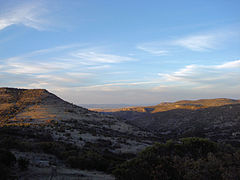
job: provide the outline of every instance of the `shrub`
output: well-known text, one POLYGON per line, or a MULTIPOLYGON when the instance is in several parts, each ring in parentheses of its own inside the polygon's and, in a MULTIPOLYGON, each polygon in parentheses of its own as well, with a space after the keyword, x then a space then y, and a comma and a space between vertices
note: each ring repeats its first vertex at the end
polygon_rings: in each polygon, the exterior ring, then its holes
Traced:
POLYGON ((16 162, 16 157, 11 152, 6 150, 0 149, 0 163, 8 167, 9 167, 13 166, 16 162))
POLYGON ((189 180, 193 179, 198 180, 206 179, 213 180, 218 179, 220 180, 237 179, 240 177, 240 153, 233 148, 223 148, 217 144, 213 142, 206 139, 198 138, 186 138, 176 142, 170 140, 165 144, 159 144, 159 143, 147 148, 143 152, 139 153, 137 157, 131 160, 125 162, 118 166, 113 172, 117 179, 124 180, 142 179, 145 180, 152 179, 175 180, 180 180, 184 179, 189 180))
POLYGON ((11 171, 12 171, 11 169, 15 163, 16 162, 16 158, 15 158, 14 154, 13 154, 9 151, 8 150, 0 149, 0 179, 10 179, 11 173, 12 175, 11 171))
POLYGON ((20 157, 18 160, 18 166, 22 172, 23 171, 24 171, 28 169, 29 164, 29 160, 23 157, 20 157))

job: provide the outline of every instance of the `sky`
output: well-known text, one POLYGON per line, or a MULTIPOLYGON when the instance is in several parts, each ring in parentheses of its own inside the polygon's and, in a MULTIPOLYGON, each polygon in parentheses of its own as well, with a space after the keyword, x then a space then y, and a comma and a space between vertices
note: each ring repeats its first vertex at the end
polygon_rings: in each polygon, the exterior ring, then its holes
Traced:
POLYGON ((173 101, 185 99, 218 98, 227 98, 240 99, 240 0, 203 0, 199 1, 187 0, 141 0, 120 0, 47 0, 0 0, 0 87, 33 88, 44 88, 66 100, 76 104, 157 104, 164 101, 173 101))

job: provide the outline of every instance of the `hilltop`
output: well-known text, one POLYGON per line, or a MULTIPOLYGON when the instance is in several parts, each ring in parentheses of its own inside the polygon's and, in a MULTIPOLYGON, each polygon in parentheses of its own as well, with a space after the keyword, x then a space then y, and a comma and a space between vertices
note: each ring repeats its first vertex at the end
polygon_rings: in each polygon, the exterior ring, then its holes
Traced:
POLYGON ((69 118, 73 118, 74 113, 66 115, 69 110, 75 111, 74 110, 78 111, 76 113, 80 113, 82 116, 88 112, 88 110, 74 105, 67 102, 63 100, 51 93, 44 89, 27 89, 5 88, 0 88, 0 112, 1 122, 9 124, 14 123, 25 123, 36 124, 47 123, 52 121, 63 120, 69 118))

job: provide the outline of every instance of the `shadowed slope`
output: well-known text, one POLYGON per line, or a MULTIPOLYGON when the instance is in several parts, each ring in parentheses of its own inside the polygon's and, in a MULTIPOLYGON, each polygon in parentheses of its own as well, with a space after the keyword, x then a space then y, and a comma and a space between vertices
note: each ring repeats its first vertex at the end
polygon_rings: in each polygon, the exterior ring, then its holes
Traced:
POLYGON ((135 107, 110 111, 111 112, 103 112, 108 113, 122 119, 126 122, 145 129, 158 134, 161 137, 165 139, 184 137, 195 136, 212 138, 210 139, 221 141, 226 141, 235 143, 240 144, 239 138, 240 132, 240 101, 238 100, 220 98, 218 99, 205 99, 193 101, 180 101, 173 103, 162 103, 158 105, 154 106, 142 107, 135 107))

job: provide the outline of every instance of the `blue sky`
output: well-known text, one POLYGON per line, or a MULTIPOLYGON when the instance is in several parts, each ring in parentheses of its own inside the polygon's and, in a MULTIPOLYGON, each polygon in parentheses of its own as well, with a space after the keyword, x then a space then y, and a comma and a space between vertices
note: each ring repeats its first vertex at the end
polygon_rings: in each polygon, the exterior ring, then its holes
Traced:
POLYGON ((0 0, 0 87, 37 88, 45 88, 66 100, 79 104, 106 103, 152 104, 164 101, 172 101, 184 99, 213 98, 222 97, 240 99, 240 77, 240 0, 203 0, 199 1, 185 0, 180 1, 176 0, 163 1, 159 0, 128 1, 104 0, 53 0, 49 1, 39 0, 32 1, 20 0, 0 0))

